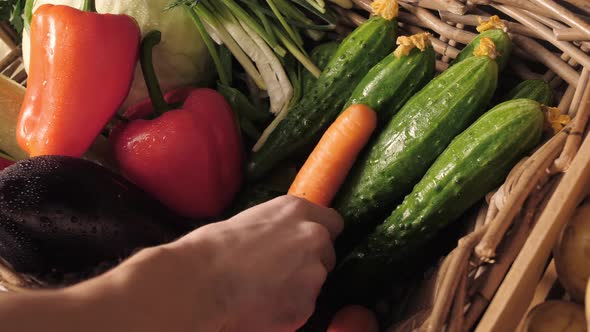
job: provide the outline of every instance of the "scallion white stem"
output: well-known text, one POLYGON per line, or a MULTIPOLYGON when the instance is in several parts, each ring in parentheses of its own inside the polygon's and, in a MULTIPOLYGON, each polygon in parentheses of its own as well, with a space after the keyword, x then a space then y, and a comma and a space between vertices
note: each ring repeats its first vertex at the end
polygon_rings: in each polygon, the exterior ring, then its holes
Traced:
POLYGON ((252 39, 259 47, 265 56, 265 59, 261 62, 259 67, 263 77, 273 82, 266 82, 269 89, 267 89, 270 99, 271 107, 271 111, 274 115, 280 113, 290 101, 293 96, 293 87, 283 66, 270 49, 258 35, 245 24, 242 22, 242 26, 252 39), (265 68, 264 71, 261 67, 265 68))
POLYGON ((233 15, 241 21, 244 22, 261 37, 279 56, 284 57, 286 54, 286 50, 279 45, 274 35, 272 34, 268 34, 263 27, 260 26, 243 8, 238 5, 232 0, 222 0, 223 4, 231 11, 233 15))
POLYGON ((257 152, 261 149, 268 139, 273 131, 274 131, 280 122, 283 121, 291 109, 292 108, 287 108, 280 113, 263 132, 261 136, 252 149, 253 152, 257 152))
POLYGON ((267 88, 261 75, 252 61, 244 52, 224 26, 205 6, 201 6, 202 2, 200 5, 194 7, 194 9, 212 29, 214 29, 216 34, 227 47, 249 75, 260 89, 265 90, 267 88))
POLYGON ((275 55, 262 38, 255 33, 245 22, 241 21, 236 17, 221 3, 214 4, 223 20, 224 26, 232 35, 236 41, 244 51, 254 62, 257 66, 266 85, 271 103, 271 112, 276 114, 280 112, 289 101, 293 94, 292 87, 282 65, 275 55))
POLYGON ((229 78, 226 70, 223 66, 216 48, 210 35, 205 28, 200 18, 195 11, 187 6, 185 5, 183 6, 193 21, 197 28, 213 60, 216 67, 218 73, 219 79, 222 84, 229 85, 229 78))

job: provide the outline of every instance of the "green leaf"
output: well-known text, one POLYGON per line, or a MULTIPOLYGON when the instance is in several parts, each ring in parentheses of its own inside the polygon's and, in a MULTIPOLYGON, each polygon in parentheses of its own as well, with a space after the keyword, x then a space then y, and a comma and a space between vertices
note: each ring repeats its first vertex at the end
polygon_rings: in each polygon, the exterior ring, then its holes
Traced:
POLYGON ((227 85, 233 85, 233 75, 232 77, 233 69, 233 56, 230 50, 224 45, 220 45, 219 48, 219 55, 222 66, 225 70, 228 81, 227 85))
POLYGON ((253 122, 257 123, 261 123, 267 121, 270 116, 270 113, 256 108, 244 94, 238 90, 229 86, 225 85, 221 83, 218 83, 218 92, 222 94, 228 101, 229 103, 236 112, 239 113, 240 117, 244 117, 253 122))
POLYGON ((26 0, 7 0, 5 1, 0 1, 0 21, 8 21, 13 27, 19 35, 22 34, 25 24, 23 16, 25 9, 26 0))
POLYGON ((25 24, 23 17, 25 4, 27 2, 24 0, 18 0, 14 6, 11 14, 10 21, 11 24, 19 34, 22 34, 25 24))

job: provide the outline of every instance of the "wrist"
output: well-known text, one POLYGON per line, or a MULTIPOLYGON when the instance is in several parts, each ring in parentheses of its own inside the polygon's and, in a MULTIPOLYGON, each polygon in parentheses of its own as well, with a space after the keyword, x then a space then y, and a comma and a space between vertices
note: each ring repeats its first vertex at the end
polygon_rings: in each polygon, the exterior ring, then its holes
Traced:
POLYGON ((194 245, 191 252, 186 252, 185 248, 176 244, 172 244, 142 250, 115 269, 98 278, 73 288, 68 292, 91 311, 99 307, 99 313, 95 312, 93 316, 103 320, 102 324, 109 324, 109 326, 102 326, 96 331, 140 331, 144 332, 159 331, 182 331, 187 330, 210 331, 220 331, 223 325, 223 311, 218 308, 214 292, 209 288, 215 282, 207 278, 207 268, 195 269, 199 261, 205 261, 207 256, 199 250, 200 245, 194 245))
POLYGON ((232 319, 234 300, 234 291, 237 284, 231 280, 231 273, 227 273, 227 259, 223 259, 224 249, 227 245, 223 236, 220 236, 220 232, 227 236, 229 235, 222 231, 225 222, 212 224, 202 227, 178 240, 165 246, 180 257, 180 260, 184 262, 186 270, 189 271, 186 275, 190 276, 188 282, 198 290, 199 302, 204 304, 203 308, 208 308, 208 318, 215 323, 216 329, 203 329, 203 331, 221 331, 232 319))
POLYGON ((176 270, 174 278, 168 278, 168 282, 176 283, 176 287, 170 287, 177 293, 172 295, 179 298, 182 293, 186 307, 188 311, 187 316, 193 320, 194 331, 223 331, 229 314, 228 303, 223 295, 226 294, 219 270, 215 265, 217 253, 217 246, 206 234, 206 232, 196 232, 189 238, 181 239, 161 247, 158 254, 162 261, 175 262, 168 268, 176 270))
POLYGON ((180 239, 165 246, 170 252, 175 254, 184 266, 182 279, 184 284, 188 284, 187 289, 191 289, 194 293, 193 299, 199 303, 199 311, 215 328, 201 329, 204 331, 221 331, 226 324, 230 311, 229 307, 228 286, 224 281, 223 269, 219 268, 219 258, 220 246, 216 239, 207 231, 211 225, 203 227, 180 239))

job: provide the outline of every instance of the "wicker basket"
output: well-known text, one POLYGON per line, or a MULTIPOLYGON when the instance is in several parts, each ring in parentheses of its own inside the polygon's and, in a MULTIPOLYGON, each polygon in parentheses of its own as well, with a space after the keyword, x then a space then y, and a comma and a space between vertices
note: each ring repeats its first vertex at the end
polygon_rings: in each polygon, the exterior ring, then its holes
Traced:
MULTIPOLYGON (((476 36, 474 27, 479 23, 478 19, 497 14, 508 24, 515 49, 508 69, 523 79, 542 79, 549 82, 558 94, 560 110, 573 118, 572 122, 563 130, 540 146, 533 155, 520 162, 513 170, 502 187, 489 195, 474 218, 471 229, 459 242, 458 247, 442 261, 431 280, 425 280, 424 288, 436 289, 413 301, 419 304, 409 312, 406 322, 389 329, 393 331, 458 331, 515 331, 530 307, 546 299, 557 278, 551 258, 551 250, 558 236, 578 205, 586 196, 590 178, 590 140, 587 136, 586 126, 590 115, 590 0, 566 0, 558 3, 551 0, 421 0, 402 0, 399 18, 402 32, 407 35, 429 30, 433 35, 432 40, 437 56, 437 70, 444 70, 462 47, 476 36)), ((21 51, 8 24, 1 23, 0 37, 12 50, 0 62, 0 72, 21 84, 26 84, 26 75, 22 67, 21 51)), ((341 13, 341 23, 336 30, 341 34, 346 34, 365 20, 372 0, 353 0, 353 9, 334 8, 341 13)), ((332 1, 343 4, 348 1, 332 1)))

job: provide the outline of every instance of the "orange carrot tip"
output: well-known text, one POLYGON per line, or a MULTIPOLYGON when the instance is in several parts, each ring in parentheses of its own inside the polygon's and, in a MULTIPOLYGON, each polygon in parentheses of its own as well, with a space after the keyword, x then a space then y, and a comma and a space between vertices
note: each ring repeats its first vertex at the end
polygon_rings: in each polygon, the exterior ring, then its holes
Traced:
POLYGON ((341 309, 334 317, 327 331, 328 332, 379 332, 379 326, 376 315, 370 310, 361 306, 353 305, 341 309))
POLYGON ((355 162, 359 154, 368 142, 377 125, 377 117, 375 112, 367 105, 355 104, 346 109, 327 130, 299 172, 289 191, 289 194, 306 199, 311 202, 323 206, 329 206, 355 162))

